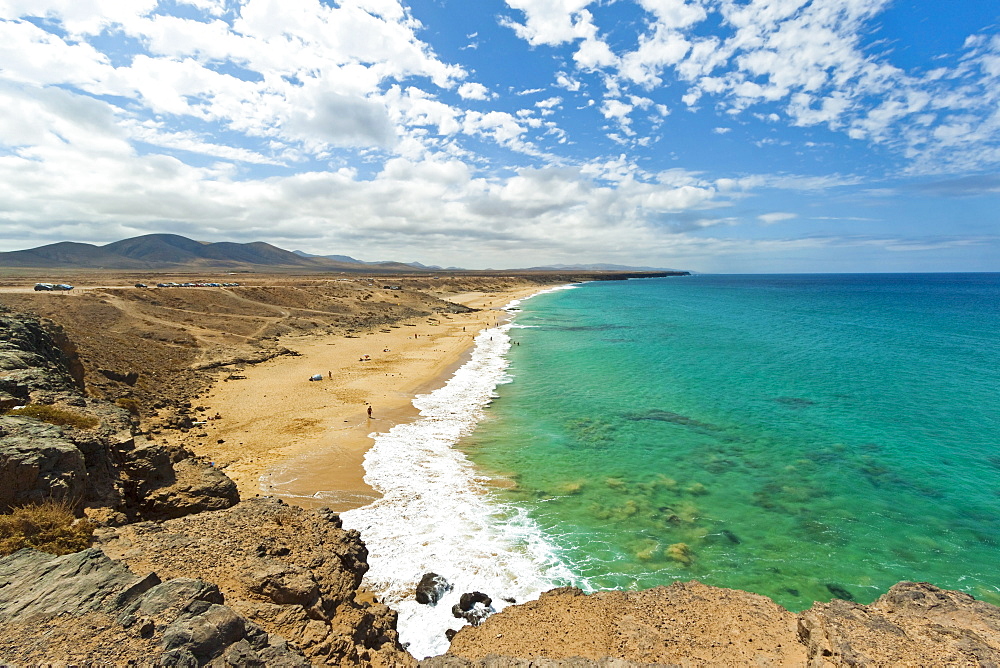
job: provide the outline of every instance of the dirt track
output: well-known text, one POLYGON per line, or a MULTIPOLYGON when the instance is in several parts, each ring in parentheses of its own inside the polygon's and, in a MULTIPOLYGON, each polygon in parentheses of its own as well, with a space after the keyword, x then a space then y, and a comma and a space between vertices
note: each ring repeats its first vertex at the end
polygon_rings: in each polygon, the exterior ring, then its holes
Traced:
POLYGON ((335 277, 272 275, 198 277, 198 281, 229 282, 239 280, 241 287, 167 288, 136 289, 134 282, 189 282, 192 276, 156 276, 88 272, 79 276, 61 275, 57 278, 78 287, 66 292, 33 291, 34 282, 55 280, 48 276, 0 277, 0 307, 42 316, 62 326, 78 349, 86 371, 87 390, 95 396, 134 398, 145 416, 186 403, 220 375, 238 371, 240 359, 264 359, 278 351, 277 337, 292 334, 328 333, 350 335, 454 309, 447 296, 459 293, 500 291, 519 285, 543 285, 574 280, 566 276, 468 276, 435 278, 359 276, 335 277), (385 289, 392 284, 403 289, 385 289))

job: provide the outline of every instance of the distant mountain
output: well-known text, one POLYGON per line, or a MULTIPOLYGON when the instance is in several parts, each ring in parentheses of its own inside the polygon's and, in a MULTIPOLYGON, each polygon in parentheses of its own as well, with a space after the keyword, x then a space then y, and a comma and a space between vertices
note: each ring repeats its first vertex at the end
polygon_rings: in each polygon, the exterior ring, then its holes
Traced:
POLYGON ((556 264, 529 268, 517 271, 604 271, 627 272, 675 272, 680 270, 662 268, 646 267, 639 267, 611 264, 578 264, 574 265, 556 264))
POLYGON ((103 268, 142 269, 147 268, 148 263, 106 251, 104 248, 83 243, 67 242, 59 242, 32 249, 0 253, 0 267, 76 268, 103 268))
POLYGON ((433 271, 442 269, 440 267, 432 266, 426 266, 418 262, 404 263, 389 261, 366 262, 358 260, 349 256, 341 255, 314 255, 300 250, 296 250, 291 252, 305 258, 322 258, 345 263, 355 263, 359 265, 371 268, 386 268, 396 270, 410 269, 427 270, 433 271))
POLYGON ((206 244, 179 235, 169 234, 150 234, 109 243, 101 248, 105 251, 137 260, 156 263, 187 263, 202 257, 201 253, 206 244))
MULTIPOLYGON (((422 269, 426 270, 437 271, 446 270, 442 267, 437 265, 425 265, 421 263, 415 261, 413 262, 405 263, 410 266, 418 269, 422 269)), ((462 269, 455 267, 448 267, 447 270, 456 270, 461 271, 462 269)))
MULTIPOLYGON (((148 234, 97 246, 84 243, 60 242, 25 250, 0 252, 0 268, 9 267, 51 269, 92 269, 154 271, 290 271, 313 272, 421 273, 437 271, 467 271, 456 267, 427 266, 418 262, 408 263, 388 261, 366 262, 344 255, 314 255, 300 250, 288 251, 264 242, 241 243, 196 241, 177 234, 148 234)), ((610 264, 588 264, 572 265, 561 264, 523 269, 506 269, 497 271, 624 272, 676 272, 652 267, 633 267, 610 264)))
POLYGON ((176 234, 149 234, 98 246, 82 243, 62 242, 20 251, 0 252, 0 267, 30 267, 34 268, 187 271, 212 270, 268 270, 335 271, 355 272, 376 270, 395 273, 420 271, 412 266, 394 262, 363 263, 345 256, 322 257, 288 251, 263 242, 242 243, 226 242, 213 243, 197 241, 176 234))
POLYGON ((320 257, 336 261, 348 263, 366 264, 367 263, 345 255, 320 255, 312 254, 299 250, 294 250, 293 253, 301 257, 310 258, 316 258, 320 257))

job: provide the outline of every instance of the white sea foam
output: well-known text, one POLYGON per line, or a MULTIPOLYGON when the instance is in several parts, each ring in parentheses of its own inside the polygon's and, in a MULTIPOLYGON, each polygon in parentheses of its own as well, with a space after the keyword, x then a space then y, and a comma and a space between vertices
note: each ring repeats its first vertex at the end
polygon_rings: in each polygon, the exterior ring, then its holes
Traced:
MULTIPOLYGON (((365 457, 366 482, 383 495, 376 503, 341 514, 345 527, 360 530, 369 551, 370 568, 364 582, 398 613, 400 638, 417 659, 444 653, 449 646, 444 631, 465 625, 450 612, 463 592, 482 591, 491 597, 497 612, 510 603, 505 599, 523 603, 552 587, 578 580, 560 559, 556 550, 533 521, 518 509, 498 501, 463 453, 452 446, 472 431, 495 396, 496 385, 508 381, 506 353, 510 348, 509 323, 480 332, 471 358, 442 388, 413 400, 421 416, 412 423, 396 425, 387 433, 373 435, 376 442, 365 457), (455 586, 436 606, 419 605, 414 598, 415 585, 426 572, 436 572, 455 586)), ((514 309, 520 301, 507 305, 514 309)))

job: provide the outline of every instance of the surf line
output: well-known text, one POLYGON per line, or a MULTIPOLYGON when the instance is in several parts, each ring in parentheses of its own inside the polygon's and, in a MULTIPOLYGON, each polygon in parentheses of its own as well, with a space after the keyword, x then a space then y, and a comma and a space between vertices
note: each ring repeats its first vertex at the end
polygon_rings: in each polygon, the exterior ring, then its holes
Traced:
MULTIPOLYGON (((370 568, 364 582, 382 601, 397 611, 400 639, 414 656, 421 659, 447 651, 446 629, 458 629, 467 623, 451 614, 462 593, 480 591, 489 595, 497 612, 513 602, 533 601, 544 591, 562 584, 581 584, 577 575, 561 560, 557 549, 524 510, 498 500, 486 484, 487 480, 455 445, 473 431, 496 395, 496 387, 513 379, 507 372, 511 321, 479 332, 470 358, 441 389, 413 398, 420 415, 414 422, 394 425, 388 432, 371 434, 375 442, 364 458, 365 481, 383 496, 370 505, 341 514, 345 528, 359 529, 368 548, 370 568), (414 590, 421 577, 430 571, 444 577, 452 587, 434 607, 415 603, 414 590)), ((515 299, 502 309, 509 313, 524 301, 515 299)))

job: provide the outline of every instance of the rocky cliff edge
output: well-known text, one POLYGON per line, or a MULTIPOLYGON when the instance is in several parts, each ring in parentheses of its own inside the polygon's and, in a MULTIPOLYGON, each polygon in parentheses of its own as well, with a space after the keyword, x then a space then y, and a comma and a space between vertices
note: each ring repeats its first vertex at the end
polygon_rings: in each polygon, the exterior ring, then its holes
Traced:
MULTIPOLYGON (((395 613, 358 589, 367 567, 367 552, 358 532, 344 530, 336 513, 292 508, 273 498, 239 500, 227 476, 183 449, 169 449, 140 437, 137 419, 124 408, 86 395, 74 347, 57 326, 34 319, 0 316, 0 412, 20 406, 46 407, 40 414, 0 415, 0 512, 43 499, 62 499, 100 524, 91 549, 58 557, 26 548, 0 560, 0 665, 308 666, 312 665, 411 666, 417 663, 398 643, 395 613), (68 425, 36 416, 75 417, 68 425)), ((900 583, 869 606, 835 599, 795 615, 761 596, 687 582, 640 592, 607 591, 588 595, 571 587, 550 591, 534 602, 512 607, 456 634, 448 654, 420 662, 427 667, 672 666, 1000 666, 1000 608, 924 583, 900 583)))

